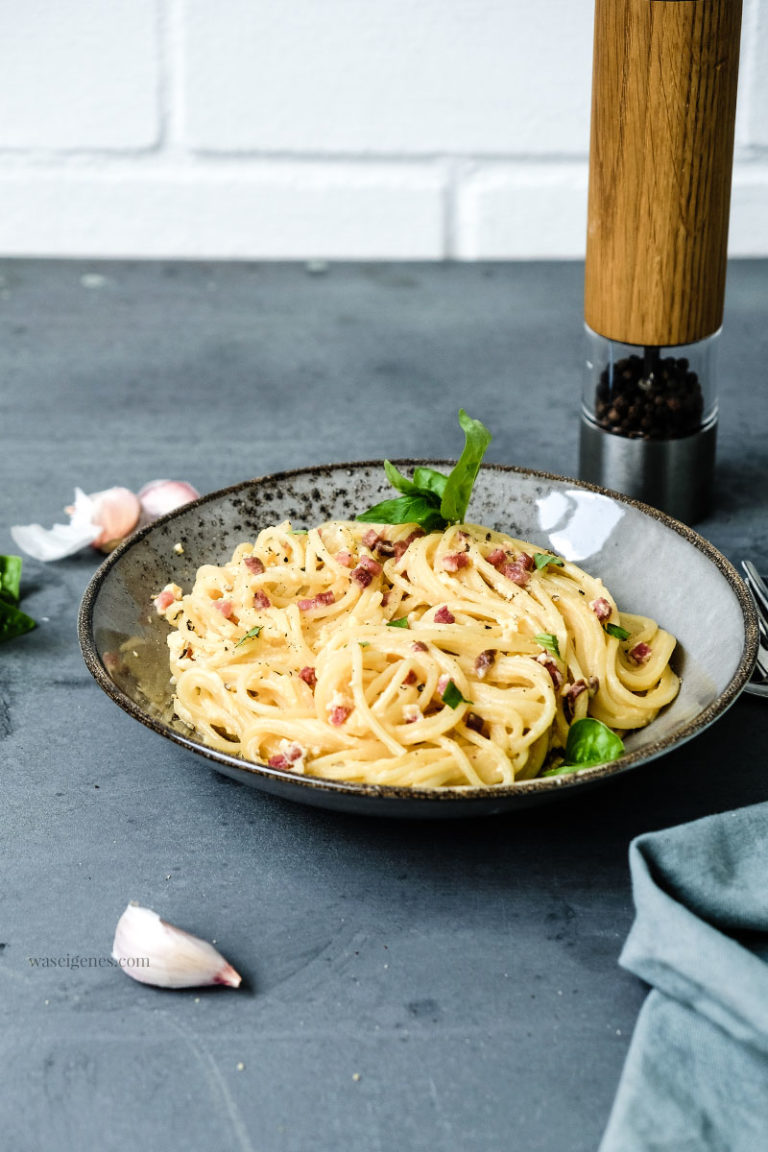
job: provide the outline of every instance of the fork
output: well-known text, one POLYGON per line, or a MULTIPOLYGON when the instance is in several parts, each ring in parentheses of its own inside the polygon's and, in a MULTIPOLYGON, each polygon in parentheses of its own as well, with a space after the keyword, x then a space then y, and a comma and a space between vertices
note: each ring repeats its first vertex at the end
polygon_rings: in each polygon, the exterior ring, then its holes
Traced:
POLYGON ((744 571, 747 585, 752 595, 757 612, 759 633, 759 645, 755 669, 751 678, 745 686, 745 691, 759 696, 768 697, 768 587, 753 563, 748 560, 742 560, 742 567, 744 571))

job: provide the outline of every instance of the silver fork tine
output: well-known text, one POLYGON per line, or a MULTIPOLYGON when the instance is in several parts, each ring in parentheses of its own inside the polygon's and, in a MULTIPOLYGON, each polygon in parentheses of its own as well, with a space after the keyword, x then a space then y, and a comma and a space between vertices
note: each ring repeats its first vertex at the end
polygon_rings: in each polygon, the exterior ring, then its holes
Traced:
POLYGON ((768 588, 754 564, 748 560, 742 560, 742 566, 745 573, 747 585, 755 603, 757 614, 760 641, 756 661, 755 672, 760 679, 751 679, 745 686, 745 691, 758 696, 768 697, 768 588))

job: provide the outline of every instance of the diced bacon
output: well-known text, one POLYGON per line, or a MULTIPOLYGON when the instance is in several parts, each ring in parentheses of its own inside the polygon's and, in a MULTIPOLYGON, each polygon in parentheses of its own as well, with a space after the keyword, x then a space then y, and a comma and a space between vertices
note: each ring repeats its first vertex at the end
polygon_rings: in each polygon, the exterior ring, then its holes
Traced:
POLYGON ((405 676, 403 680, 403 684, 408 685, 412 685, 416 683, 418 678, 414 669, 410 669, 406 676, 405 676))
POLYGON ((311 598, 300 599, 298 602, 298 608, 302 611, 309 611, 314 609, 332 604, 335 602, 334 592, 328 591, 311 598))
POLYGON ((526 567, 521 557, 513 562, 508 564, 504 564, 499 570, 501 574, 520 587, 525 587, 530 579, 530 572, 526 567))
POLYGON ((383 608, 388 605, 390 598, 390 590, 388 590, 382 594, 381 604, 383 608))
POLYGON ((340 726, 344 724, 348 718, 352 710, 350 707, 343 705, 336 705, 330 710, 329 717, 330 723, 335 726, 340 726))
POLYGON ((420 641, 414 641, 411 645, 411 650, 415 652, 428 652, 428 647, 424 642, 420 641))
POLYGON ((449 572, 455 572, 470 565, 470 559, 466 552, 447 554, 442 559, 442 567, 449 572))
POLYGON ((567 685, 562 688, 560 694, 563 699, 567 699, 572 702, 576 700, 583 692, 587 690, 587 684, 582 678, 575 682, 567 685))
POLYGON ((364 556, 360 560, 358 565, 351 573, 351 578, 361 585, 361 587, 367 587, 371 582, 375 576, 380 574, 382 570, 380 564, 370 557, 364 556))
POLYGON ((262 590, 258 590, 254 595, 253 602, 253 607, 260 609, 265 609, 271 606, 271 602, 266 594, 262 590))
POLYGON ((162 614, 176 599, 173 592, 165 588, 158 596, 154 598, 153 603, 158 614, 162 614))
POLYGON ((436 690, 438 695, 442 697, 446 690, 451 678, 448 674, 444 674, 439 677, 436 690))
POLYGON ((412 542, 416 539, 424 535, 423 529, 417 528, 407 536, 404 540, 395 542, 394 547, 394 554, 397 560, 400 560, 412 542))
POLYGON ((638 642, 628 653, 628 657, 636 664, 641 665, 647 662, 652 654, 652 650, 650 646, 644 642, 638 642))
POLYGON ((304 770, 304 758, 307 750, 297 742, 283 739, 280 745, 280 751, 269 758, 268 762, 269 766, 284 769, 291 769, 302 774, 304 770))
POLYGON ((290 769, 290 763, 285 755, 281 754, 275 754, 269 757, 268 762, 268 766, 281 769, 290 769))
POLYGON ((414 704, 408 704, 403 707, 403 716, 406 724, 410 724, 415 722, 422 718, 422 714, 418 705, 414 704))
POLYGON ((350 552, 346 550, 342 550, 336 554, 335 558, 338 563, 347 568, 353 568, 355 562, 353 557, 350 552))
POLYGON ((262 574, 265 570, 264 564, 258 557, 250 555, 245 557, 243 561, 248 570, 255 575, 262 574))
POLYGON ((505 551, 500 548, 495 548, 486 558, 487 562, 497 569, 501 567, 506 562, 508 555, 505 551))
POLYGON ((315 668, 311 666, 304 666, 299 673, 299 678, 307 684, 312 689, 316 688, 317 680, 315 668))
POLYGON ((463 721, 466 727, 478 733, 482 733, 484 725, 484 722, 481 716, 476 713, 468 711, 464 716, 463 721))
POLYGON ((486 675, 488 670, 494 662, 496 658, 496 650, 489 649, 481 652, 476 659, 474 664, 474 668, 478 678, 483 679, 486 675))
POLYGON ((442 605, 435 613, 434 618, 435 623, 441 623, 450 624, 455 622, 455 618, 446 605, 442 605))
POLYGON ((600 622, 608 620, 612 613, 612 607, 609 601, 601 597, 590 602, 590 606, 600 622))
POLYGON ((365 532, 362 538, 362 544, 372 550, 375 549, 381 538, 379 534, 372 528, 365 532))
POLYGON ((381 538, 375 548, 376 553, 380 556, 386 558, 396 555, 396 548, 394 543, 385 538, 381 538))
POLYGON ((543 653, 536 658, 538 662, 542 664, 549 674, 555 689, 559 689, 563 683, 563 675, 556 663, 545 653, 543 653))
POLYGON ((234 607, 233 602, 229 599, 219 599, 214 601, 213 600, 213 605, 225 618, 229 619, 233 613, 234 607))
POLYGON ((526 571, 533 571, 535 564, 533 557, 529 554, 525 552, 521 552, 515 561, 526 571))

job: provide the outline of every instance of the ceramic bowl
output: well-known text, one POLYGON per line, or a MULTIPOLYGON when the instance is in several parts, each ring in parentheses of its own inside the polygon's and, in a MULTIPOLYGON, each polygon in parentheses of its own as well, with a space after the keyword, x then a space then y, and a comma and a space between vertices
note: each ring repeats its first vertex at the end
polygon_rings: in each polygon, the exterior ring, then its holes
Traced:
MULTIPOLYGON (((679 639, 673 663, 682 680, 680 694, 651 725, 625 737, 626 753, 617 761, 569 775, 544 778, 496 788, 417 790, 326 781, 246 761, 203 745, 173 715, 166 638, 169 626, 154 611, 150 600, 170 580, 189 590, 201 563, 225 563, 238 543, 255 537, 262 527, 290 518, 294 527, 308 527, 329 519, 348 519, 391 493, 380 461, 309 468, 262 477, 204 496, 136 533, 107 558, 88 585, 79 614, 79 635, 86 664, 102 689, 126 712, 162 736, 211 761, 218 771, 262 790, 305 803, 360 813, 416 817, 485 815, 554 799, 600 784, 656 758, 696 736, 731 706, 751 674, 757 651, 757 624, 749 592, 729 562, 704 538, 660 512, 594 486, 562 477, 493 465, 483 467, 475 484, 468 519, 555 551, 603 579, 622 609, 650 616, 679 639), (115 659, 122 646, 126 660, 115 659)), ((418 463, 450 471, 451 461, 397 461, 405 473, 418 463)))

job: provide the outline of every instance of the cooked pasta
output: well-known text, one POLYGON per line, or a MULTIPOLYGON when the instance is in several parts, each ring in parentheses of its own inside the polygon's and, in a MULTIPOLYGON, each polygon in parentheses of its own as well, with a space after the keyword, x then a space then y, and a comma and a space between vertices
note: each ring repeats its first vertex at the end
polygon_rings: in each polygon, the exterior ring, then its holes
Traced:
POLYGON ((239 544, 228 564, 202 566, 189 593, 170 583, 154 601, 172 627, 168 638, 176 714, 208 745, 272 767, 326 779, 402 787, 487 787, 527 780, 561 760, 570 723, 589 715, 620 731, 646 726, 678 692, 678 679, 668 664, 676 640, 648 618, 620 612, 602 581, 536 546, 469 523, 426 534, 413 527, 333 521, 305 533, 292 530, 289 522, 262 530, 255 543, 239 544))

